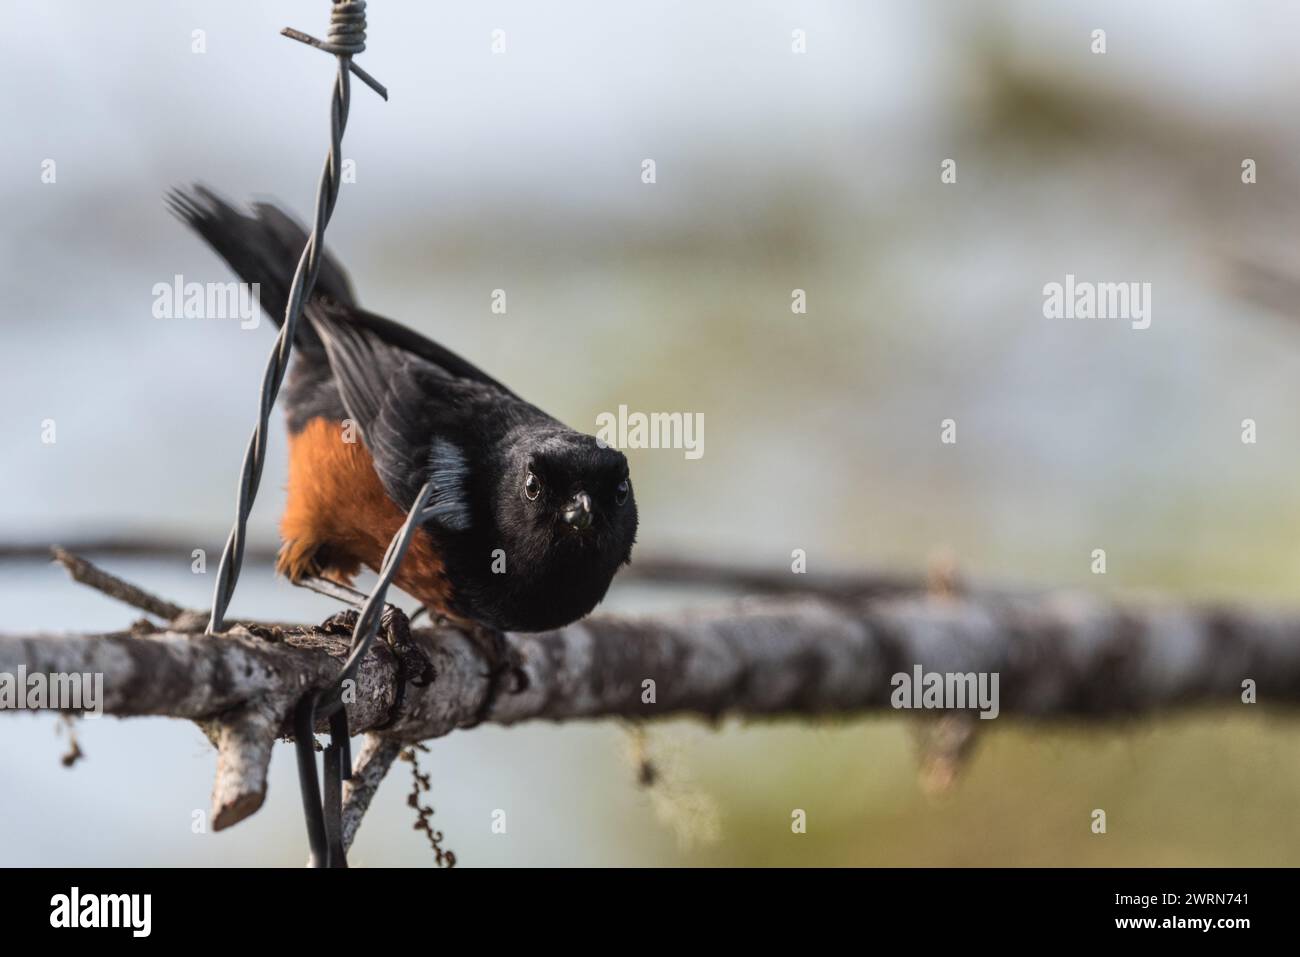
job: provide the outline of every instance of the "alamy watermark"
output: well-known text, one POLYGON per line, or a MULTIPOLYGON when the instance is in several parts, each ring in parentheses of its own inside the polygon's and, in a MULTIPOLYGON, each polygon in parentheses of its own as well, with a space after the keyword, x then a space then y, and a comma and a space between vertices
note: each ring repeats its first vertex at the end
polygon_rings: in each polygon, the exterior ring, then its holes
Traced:
POLYGON ((603 447, 639 449, 683 449, 686 460, 700 459, 704 453, 704 413, 629 412, 627 405, 619 405, 617 413, 603 412, 597 415, 597 441, 603 447))
POLYGON ((56 894, 51 899, 50 926, 54 928, 129 928, 134 938, 150 937, 152 895, 147 893, 117 894, 83 894, 78 886, 73 886, 68 894, 56 894))
POLYGON ((1141 330, 1149 328, 1151 321, 1151 282, 1103 282, 1077 281, 1074 274, 1067 274, 1064 283, 1050 282, 1043 286, 1043 314, 1046 319, 1129 319, 1132 329, 1141 330))
POLYGON ((1000 714, 999 693, 999 672, 940 673, 924 671, 921 665, 916 664, 911 673, 901 672, 892 675, 890 704, 896 709, 957 710, 978 709, 980 719, 994 719, 1000 714))
POLYGON ((62 710, 83 712, 86 718, 99 718, 103 713, 103 673, 58 672, 54 673, 35 672, 28 674, 26 665, 19 665, 16 672, 0 672, 0 710, 62 710))
POLYGON ((152 313, 155 318, 166 319, 239 319, 241 329, 254 329, 258 327, 261 315, 259 283, 227 282, 186 282, 181 274, 175 274, 171 283, 159 282, 152 287, 153 302, 152 313))

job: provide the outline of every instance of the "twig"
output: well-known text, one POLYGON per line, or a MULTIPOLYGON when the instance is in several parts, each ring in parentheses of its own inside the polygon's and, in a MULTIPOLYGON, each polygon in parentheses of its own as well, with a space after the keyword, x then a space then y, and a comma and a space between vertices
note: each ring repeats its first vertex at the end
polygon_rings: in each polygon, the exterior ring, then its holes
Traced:
POLYGON ((401 745, 395 741, 372 734, 366 736, 363 746, 355 761, 352 776, 344 785, 343 830, 342 835, 345 849, 349 851, 362 820, 378 789, 401 750, 401 745))
POLYGON ((233 825, 260 809, 266 796, 268 770, 272 749, 278 734, 282 712, 293 704, 291 694, 261 698, 215 723, 218 760, 212 799, 212 825, 215 832, 233 825))
MULTIPOLYGON (((645 582, 726 589, 746 594, 779 595, 812 594, 838 599, 856 600, 919 593, 928 587, 927 576, 860 571, 836 571, 796 575, 784 567, 776 570, 745 565, 638 554, 631 564, 620 572, 614 583, 645 582)), ((80 556, 148 558, 190 553, 193 543, 161 538, 112 538, 79 540, 64 548, 80 556)), ((0 542, 0 562, 38 559, 49 553, 49 546, 36 542, 0 542)), ((251 543, 245 549, 245 563, 271 564, 278 553, 273 546, 251 543)), ((1009 591, 995 586, 985 586, 979 590, 1009 591)))
POLYGON ((748 594, 773 595, 813 594, 839 600, 859 600, 913 594, 924 590, 928 586, 924 577, 881 573, 860 573, 832 572, 815 575, 795 574, 788 569, 773 570, 706 561, 648 557, 635 559, 615 580, 643 581, 691 586, 722 587, 748 594))
POLYGON ((64 566, 74 580, 100 591, 112 597, 170 622, 180 618, 185 609, 149 593, 106 572, 59 546, 52 546, 49 550, 55 560, 64 566))

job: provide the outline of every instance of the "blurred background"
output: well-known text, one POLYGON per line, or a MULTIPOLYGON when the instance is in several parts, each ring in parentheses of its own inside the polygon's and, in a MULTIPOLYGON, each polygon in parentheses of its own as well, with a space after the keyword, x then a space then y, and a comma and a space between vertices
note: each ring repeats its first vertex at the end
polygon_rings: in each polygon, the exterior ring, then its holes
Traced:
MULTIPOLYGON (((865 568, 919 573, 941 552, 976 580, 1293 606, 1300 573, 1300 328, 1289 313, 1295 273, 1300 7, 1284 2, 1034 4, 1029 2, 400 3, 374 0, 362 64, 392 91, 386 104, 356 81, 343 155, 356 163, 327 234, 367 307, 428 333, 580 430, 616 408, 704 413, 704 457, 668 450, 630 451, 642 521, 638 554, 695 557, 781 570, 804 548, 810 574, 865 568), (1084 280, 1152 283, 1152 324, 1043 318, 1043 286, 1070 273, 1084 280), (939 444, 942 419, 957 420, 958 444, 939 444), (1092 549, 1107 549, 1108 574, 1090 574, 1092 549), (794 288, 807 290, 807 315, 791 314, 794 288), (1241 443, 1242 419, 1258 422, 1258 443, 1241 443), (507 290, 507 315, 489 311, 495 288, 507 290), (1258 183, 1242 184, 1243 159, 1257 161, 1258 183), (642 160, 656 161, 657 183, 641 182, 642 160), (806 31, 807 53, 791 53, 793 30, 806 31), (939 182, 947 158, 956 161, 957 183, 939 182), (1107 53, 1093 54, 1093 30, 1105 29, 1107 53)), ((327 2, 8 3, 0 39, 0 289, 0 545, 143 537, 177 542, 174 554, 103 560, 106 568, 180 603, 207 608, 273 327, 152 317, 154 283, 231 280, 223 264, 163 209, 164 190, 196 179, 237 200, 271 196, 308 220, 327 139, 333 58, 277 36, 286 24, 323 36, 327 2), (208 550, 208 574, 191 574, 191 548, 208 550), (44 419, 56 420, 57 443, 40 441, 44 419)), ((463 865, 1300 864, 1295 719, 1262 705, 1096 729, 995 722, 954 788, 935 797, 918 785, 914 723, 897 720, 652 725, 646 743, 664 778, 650 791, 638 786, 626 731, 613 723, 482 728, 429 743, 435 820, 463 865), (1091 809, 1107 809, 1109 834, 1090 834, 1091 809), (793 808, 808 812, 808 834, 791 834, 793 808), (508 811, 507 835, 490 833, 494 809, 508 811)), ((208 808, 215 754, 194 725, 159 719, 78 723, 83 759, 68 771, 54 718, 15 714, 0 721, 0 864, 302 864, 306 846, 290 746, 278 748, 265 809, 226 833, 191 833, 192 812, 208 808)), ((37 558, 0 561, 0 602, 5 630, 115 629, 137 617, 37 558)), ((380 792, 352 853, 353 864, 428 864, 400 764, 380 792)), ((335 608, 247 565, 231 614, 316 621, 335 608)), ((251 537, 272 549, 286 472, 278 415, 251 537)), ((729 600, 706 589, 653 589, 616 582, 606 607, 636 611, 729 600)))

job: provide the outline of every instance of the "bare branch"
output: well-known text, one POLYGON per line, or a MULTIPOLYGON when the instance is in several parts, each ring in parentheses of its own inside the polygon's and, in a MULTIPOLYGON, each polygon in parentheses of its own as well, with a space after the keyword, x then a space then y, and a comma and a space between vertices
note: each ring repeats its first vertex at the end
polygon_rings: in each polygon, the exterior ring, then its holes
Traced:
MULTIPOLYGON (((812 598, 746 602, 724 609, 649 618, 598 615, 554 632, 507 636, 505 643, 519 663, 512 678, 493 671, 478 642, 452 628, 415 630, 413 637, 433 662, 437 678, 425 688, 411 686, 393 716, 395 661, 382 644, 364 660, 349 717, 354 732, 381 729, 384 737, 413 743, 486 720, 504 724, 539 718, 554 720, 616 716, 828 714, 888 709, 892 675, 920 666, 927 671, 999 673, 1001 713, 1045 717, 1109 717, 1189 705, 1238 703, 1243 679, 1252 678, 1267 701, 1300 702, 1300 615, 1224 608, 1120 607, 1072 594, 1037 599, 907 598, 843 605, 812 598)), ((39 636, 0 635, 0 671, 103 672, 106 712, 122 715, 165 714, 198 720, 217 717, 265 698, 290 697, 329 681, 346 651, 346 639, 307 628, 285 632, 281 641, 264 641, 240 629, 219 637, 178 633, 39 636)), ((280 716, 279 732, 289 733, 287 713, 280 716)))
MULTIPOLYGON (((927 589, 925 577, 856 570, 797 576, 784 571, 685 558, 639 554, 633 562, 619 573, 619 582, 640 581, 702 587, 724 588, 742 592, 769 595, 813 594, 846 599, 858 599, 915 593, 927 589)), ((79 556, 156 558, 189 554, 193 544, 179 539, 151 538, 125 538, 119 537, 80 540, 59 550, 79 556)), ((0 562, 40 559, 52 550, 41 542, 0 542, 0 562)), ((272 564, 277 556, 276 547, 263 543, 250 543, 245 552, 245 564, 272 564)))
POLYGON ((730 588, 745 593, 752 593, 770 596, 812 594, 843 600, 859 600, 918 593, 929 587, 923 577, 880 573, 830 573, 813 576, 791 574, 788 570, 757 569, 717 562, 659 557, 637 559, 620 573, 620 581, 634 580, 681 585, 730 588))
MULTIPOLYGON (((371 732, 347 792, 346 838, 349 842, 399 747, 487 721, 506 724, 541 718, 555 721, 605 717, 835 715, 890 709, 895 674, 922 672, 997 674, 999 714, 1046 718, 1110 718, 1194 705, 1241 705, 1243 681, 1255 681, 1260 701, 1300 704, 1300 614, 1164 604, 1122 606, 1076 593, 1029 595, 908 591, 862 598, 847 587, 836 597, 805 595, 734 602, 722 608, 650 617, 598 615, 554 632, 505 635, 505 661, 489 657, 482 642, 450 627, 416 630, 411 636, 432 663, 436 678, 424 687, 408 684, 399 699, 397 663, 387 646, 379 642, 362 663, 348 701, 349 725, 355 733, 371 732)), ((257 810, 265 796, 267 763, 274 738, 290 735, 292 706, 306 690, 329 684, 347 653, 347 637, 310 627, 248 625, 215 637, 172 628, 100 635, 0 635, 0 673, 103 673, 103 711, 118 715, 167 715, 199 721, 219 748, 218 770, 213 797, 213 827, 227 827, 257 810)), ((968 711, 925 746, 944 780, 951 779, 982 722, 968 711)), ((102 589, 134 603, 141 593, 122 582, 102 589)), ((103 585, 105 578, 82 570, 83 577, 103 585)))
POLYGON ((267 773, 273 746, 278 736, 281 714, 294 703, 288 696, 271 696, 253 702, 215 724, 218 761, 212 801, 212 825, 214 830, 221 830, 238 822, 260 809, 267 791, 267 773))
POLYGON ((85 560, 58 546, 52 546, 49 550, 55 559, 67 569, 73 579, 132 606, 169 621, 179 618, 186 609, 157 597, 102 570, 85 560))
POLYGON ((372 734, 367 736, 364 744, 354 763, 352 777, 345 782, 343 796, 342 834, 345 851, 350 849, 357 832, 376 792, 402 749, 398 742, 372 734))

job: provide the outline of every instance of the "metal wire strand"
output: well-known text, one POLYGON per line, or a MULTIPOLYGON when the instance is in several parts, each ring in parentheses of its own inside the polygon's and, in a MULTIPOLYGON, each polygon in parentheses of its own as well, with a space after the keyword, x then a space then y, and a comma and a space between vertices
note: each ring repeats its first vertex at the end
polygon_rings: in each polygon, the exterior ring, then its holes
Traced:
POLYGON ((361 610, 353 632, 352 649, 339 675, 331 687, 319 697, 319 706, 322 714, 331 714, 341 706, 341 693, 343 682, 353 679, 376 634, 385 604, 387 592, 400 567, 416 531, 425 515, 424 510, 434 491, 434 485, 431 481, 424 484, 417 495, 402 526, 395 535, 386 552, 376 584, 361 610))
MULTIPOLYGON (((364 52, 366 32, 365 0, 337 0, 332 10, 330 28, 325 42, 294 28, 285 28, 280 32, 287 37, 336 55, 352 57, 364 52)), ((355 63, 349 62, 350 70, 384 99, 388 100, 388 93, 385 87, 355 63)))
POLYGON ((259 396, 259 417, 244 456, 237 496, 236 517, 218 567, 208 634, 220 632, 224 628, 226 612, 240 574, 246 543, 247 522, 259 487, 266 456, 269 419, 287 368, 304 302, 309 298, 317 278, 324 250, 324 234, 337 200, 341 179, 339 173, 342 140, 350 105, 351 54, 364 50, 365 26, 365 0, 336 0, 332 10, 329 49, 339 58, 331 103, 331 142, 317 188, 315 213, 312 229, 296 268, 289 293, 284 320, 264 374, 259 396))
MULTIPOLYGON (((326 51, 338 57, 331 103, 330 145, 318 184, 313 224, 293 276, 282 326, 265 370, 259 395, 259 416, 244 457, 237 497, 236 519, 226 543, 218 569, 208 634, 222 632, 229 602, 237 585, 246 544, 247 521, 256 497, 266 459, 268 423, 287 369, 303 307, 315 286, 324 252, 324 234, 336 203, 341 181, 339 173, 342 140, 350 108, 350 76, 354 73, 387 100, 387 90, 351 60, 365 49, 365 0, 334 0, 326 42, 286 27, 283 35, 326 51)), ((383 561, 378 584, 366 600, 355 625, 349 657, 338 677, 325 692, 309 691, 295 708, 294 722, 299 778, 313 867, 346 867, 341 828, 341 782, 352 775, 348 724, 341 693, 343 683, 353 677, 375 635, 386 592, 403 559, 431 491, 427 484, 417 497, 404 524, 391 543, 383 561), (328 717, 331 737, 324 764, 324 794, 317 771, 314 731, 318 713, 328 717)))
POLYGON ((366 27, 366 0, 341 0, 332 6, 327 42, 323 48, 333 53, 350 56, 360 55, 365 49, 366 27))
POLYGON ((308 690, 295 709, 295 733, 300 785, 311 852, 309 866, 322 868, 346 867, 346 857, 341 840, 341 782, 352 775, 346 714, 342 699, 343 683, 352 679, 376 635, 387 592, 400 567, 416 531, 426 516, 425 510, 434 490, 433 482, 426 482, 412 504, 405 521, 388 546, 375 587, 367 598, 355 623, 349 656, 336 679, 326 690, 308 690), (331 743, 326 751, 324 789, 322 794, 313 743, 316 720, 323 716, 330 718, 331 743))
POLYGON ((326 825, 324 819, 315 755, 314 720, 314 693, 310 693, 299 702, 295 710, 294 728, 300 788, 309 841, 309 867, 324 868, 329 866, 329 849, 326 825))

